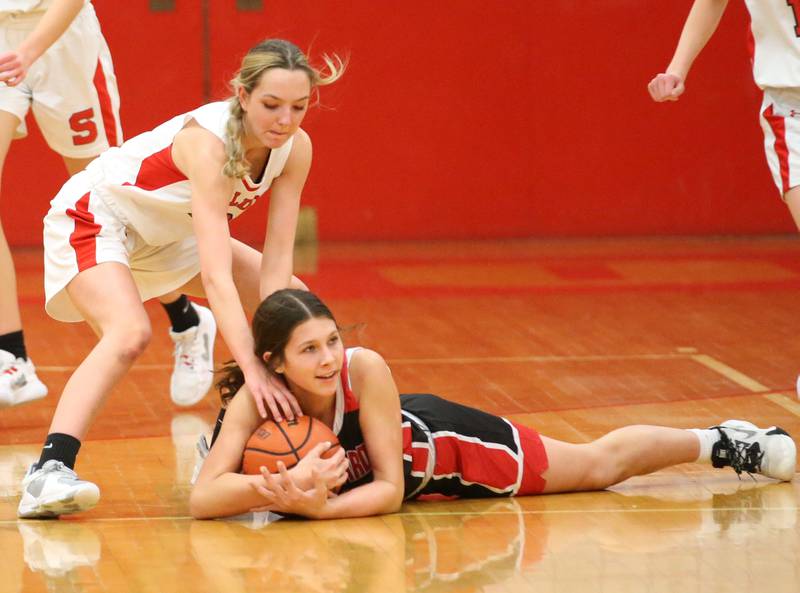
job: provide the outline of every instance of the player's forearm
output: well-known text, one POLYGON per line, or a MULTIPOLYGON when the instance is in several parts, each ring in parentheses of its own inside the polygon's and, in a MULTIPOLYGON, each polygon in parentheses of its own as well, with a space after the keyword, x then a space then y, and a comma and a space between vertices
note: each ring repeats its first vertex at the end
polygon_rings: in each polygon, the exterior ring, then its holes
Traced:
POLYGON ((229 516, 245 513, 252 509, 265 504, 265 499, 254 490, 252 484, 256 484, 261 480, 260 476, 251 476, 233 473, 225 473, 212 480, 196 484, 191 493, 189 503, 189 509, 193 518, 204 519, 229 516))
POLYGON ((225 278, 212 273, 208 274, 203 273, 201 276, 205 292, 219 329, 236 362, 245 373, 253 364, 261 364, 254 354, 254 345, 251 331, 237 291, 232 279, 225 278))
POLYGON ((329 499, 319 516, 313 518, 327 519, 372 516, 396 512, 400 509, 403 498, 403 490, 402 485, 397 485, 385 480, 377 480, 367 484, 353 489, 339 496, 329 499))
MULTIPOLYGON (((293 271, 293 256, 295 232, 283 229, 279 232, 269 228, 262 255, 262 260, 259 272, 260 276, 259 290, 261 299, 265 299, 274 292, 289 287, 293 271)), ((296 218, 285 223, 297 225, 296 218)))
POLYGON ((31 63, 40 57, 52 44, 56 42, 67 29, 80 11, 84 4, 84 0, 54 0, 53 4, 48 9, 32 32, 26 37, 17 49, 17 51, 26 55, 31 63))
POLYGON ((289 287, 292 276, 293 259, 290 247, 288 253, 284 254, 279 257, 264 258, 264 262, 260 271, 261 276, 259 289, 261 298, 265 299, 274 292, 289 287))
POLYGON ((682 79, 686 78, 694 61, 715 31, 728 4, 728 0, 695 0, 684 26, 675 52, 666 72, 678 76, 682 79))
MULTIPOLYGON (((293 271, 293 256, 300 203, 300 191, 302 187, 302 182, 297 187, 297 182, 288 183, 286 179, 279 178, 276 182, 270 198, 270 207, 260 270, 260 296, 263 300, 275 291, 289 287, 293 271)), ((291 173, 287 170, 284 174, 291 173)))

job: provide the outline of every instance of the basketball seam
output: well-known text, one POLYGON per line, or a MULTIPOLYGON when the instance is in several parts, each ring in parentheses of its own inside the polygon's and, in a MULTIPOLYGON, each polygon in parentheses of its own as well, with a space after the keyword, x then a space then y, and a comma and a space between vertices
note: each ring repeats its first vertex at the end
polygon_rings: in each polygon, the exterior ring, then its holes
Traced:
MULTIPOLYGON (((279 430, 287 443, 292 453, 296 459, 295 464, 299 463, 301 459, 298 453, 298 449, 306 443, 308 439, 308 434, 299 447, 295 447, 291 440, 284 429, 279 423, 275 423, 275 425, 279 430)), ((310 430, 311 422, 309 422, 309 434, 310 430)))
POLYGON ((273 451, 259 448, 255 447, 246 447, 244 451, 250 451, 262 453, 275 456, 283 456, 288 455, 293 453, 293 451, 273 451))

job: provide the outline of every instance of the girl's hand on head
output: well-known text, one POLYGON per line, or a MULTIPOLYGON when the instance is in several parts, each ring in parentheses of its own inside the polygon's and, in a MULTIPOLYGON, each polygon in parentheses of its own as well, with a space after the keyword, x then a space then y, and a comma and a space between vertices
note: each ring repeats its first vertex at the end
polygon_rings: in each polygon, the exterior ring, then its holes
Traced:
POLYGON ((29 61, 25 55, 16 51, 0 53, 0 82, 4 82, 8 86, 15 86, 23 81, 30 66, 29 61))
POLYGON ((660 73, 649 82, 648 87, 648 91, 652 99, 657 102, 676 101, 685 90, 684 82, 682 78, 674 74, 664 73, 660 73))
POLYGON ((268 409, 274 421, 279 422, 286 418, 290 420, 303 415, 302 411, 294 395, 290 392, 282 378, 271 373, 264 365, 258 364, 245 373, 245 383, 254 399, 258 410, 262 418, 266 418, 268 409))

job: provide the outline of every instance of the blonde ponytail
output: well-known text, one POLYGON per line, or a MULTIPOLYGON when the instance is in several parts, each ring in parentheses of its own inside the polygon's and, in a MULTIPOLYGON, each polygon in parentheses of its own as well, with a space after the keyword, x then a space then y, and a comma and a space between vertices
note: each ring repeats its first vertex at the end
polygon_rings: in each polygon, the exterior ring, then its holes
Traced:
POLYGON ((229 99, 229 107, 230 115, 226 124, 225 133, 225 151, 227 156, 227 160, 223 168, 223 174, 230 178, 242 178, 247 175, 249 168, 242 143, 243 131, 243 122, 244 112, 237 96, 235 96, 229 99))

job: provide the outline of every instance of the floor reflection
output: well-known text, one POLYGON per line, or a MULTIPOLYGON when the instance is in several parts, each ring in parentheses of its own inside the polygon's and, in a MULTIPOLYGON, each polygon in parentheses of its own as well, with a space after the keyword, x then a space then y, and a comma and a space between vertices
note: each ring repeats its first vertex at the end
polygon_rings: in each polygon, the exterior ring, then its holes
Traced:
POLYGON ((42 573, 48 579, 63 578, 78 567, 93 566, 99 562, 101 557, 101 538, 95 525, 91 525, 61 521, 19 521, 17 527, 22 539, 24 561, 30 571, 42 573))
POLYGON ((543 590, 550 592, 644 590, 700 590, 722 580, 743 584, 762 581, 773 592, 796 592, 800 552, 797 513, 800 485, 744 482, 696 482, 695 488, 665 489, 656 496, 641 484, 626 491, 510 499, 408 504, 401 513, 383 517, 320 522, 273 520, 266 512, 226 521, 195 521, 185 518, 81 521, 77 520, 0 522, 2 593, 19 593, 126 590, 133 581, 144 591, 341 593, 384 593, 405 592, 448 593, 543 590))
MULTIPOLYGON (((797 553, 797 492, 792 484, 736 484, 725 492, 688 499, 607 492, 563 497, 412 505, 411 513, 371 519, 315 523, 284 521, 259 524, 252 516, 245 522, 198 522, 191 524, 190 535, 194 557, 218 590, 313 591, 415 591, 438 592, 489 591, 502 584, 509 591, 528 591, 533 583, 568 591, 583 590, 588 583, 616 577, 621 569, 644 580, 672 572, 672 567, 699 563, 707 566, 736 559, 736 547, 746 556, 740 537, 758 540, 758 546, 787 536, 792 543, 787 552, 797 553)), ((698 579, 696 572, 686 582, 698 579)))

